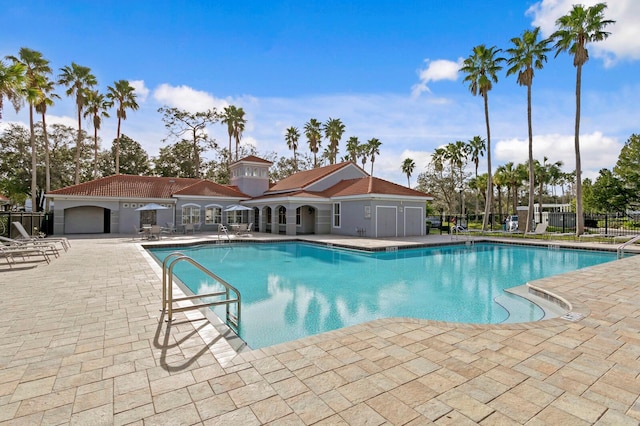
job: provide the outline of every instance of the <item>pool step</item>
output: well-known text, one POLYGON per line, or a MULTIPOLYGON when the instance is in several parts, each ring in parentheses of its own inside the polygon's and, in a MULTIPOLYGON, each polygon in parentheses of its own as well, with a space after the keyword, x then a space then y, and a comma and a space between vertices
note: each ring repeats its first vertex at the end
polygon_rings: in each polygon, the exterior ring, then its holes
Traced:
POLYGON ((544 316, 544 312, 540 307, 525 299, 519 296, 507 293, 496 297, 493 300, 509 312, 509 317, 502 322, 505 323, 515 323, 535 321, 542 319, 544 316))

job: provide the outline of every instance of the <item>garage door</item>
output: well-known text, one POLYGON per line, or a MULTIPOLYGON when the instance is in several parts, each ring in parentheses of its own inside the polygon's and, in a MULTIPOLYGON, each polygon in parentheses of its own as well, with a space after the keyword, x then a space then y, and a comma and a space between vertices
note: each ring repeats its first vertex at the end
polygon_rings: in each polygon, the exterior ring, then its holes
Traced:
POLYGON ((64 213, 64 219, 65 225, 64 230, 65 234, 101 233, 104 233, 104 208, 91 206, 83 206, 66 209, 64 213))
POLYGON ((376 237, 397 237, 397 218, 396 207, 390 207, 378 206, 376 209, 376 237))

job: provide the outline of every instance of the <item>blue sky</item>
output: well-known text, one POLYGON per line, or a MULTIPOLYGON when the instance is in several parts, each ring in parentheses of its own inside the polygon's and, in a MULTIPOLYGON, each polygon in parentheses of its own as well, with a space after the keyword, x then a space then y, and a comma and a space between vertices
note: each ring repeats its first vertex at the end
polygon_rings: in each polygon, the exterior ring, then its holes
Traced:
MULTIPOLYGON (((342 143, 352 135, 363 141, 375 137, 383 141, 373 175, 406 185, 400 166, 405 157, 413 158, 417 165, 412 181, 424 169, 434 149, 449 142, 485 135, 482 98, 472 96, 457 70, 461 60, 469 56, 474 45, 485 44, 507 49, 510 39, 535 26, 541 26, 545 36, 553 32, 555 19, 571 10, 571 0, 516 1, 502 0, 441 2, 431 1, 217 1, 150 1, 66 2, 0 0, 3 16, 0 56, 15 55, 22 46, 41 51, 57 73, 72 61, 91 68, 103 91, 116 80, 128 79, 136 88, 140 110, 129 112, 122 131, 140 142, 150 155, 157 155, 166 133, 156 109, 165 105, 196 111, 233 105, 244 107, 248 121, 243 141, 255 145, 259 153, 272 152, 289 156, 283 136, 287 126, 302 128, 309 119, 340 118, 347 127, 342 143)), ((586 177, 595 177, 601 167, 613 168, 621 147, 632 133, 638 133, 640 86, 640 2, 632 0, 611 0, 605 17, 616 20, 607 41, 589 46, 590 58, 583 71, 582 160, 586 177)), ((568 54, 550 55, 548 64, 534 77, 534 157, 564 162, 566 172, 574 168, 573 144, 575 69, 568 54)), ((489 96, 494 165, 526 161, 526 91, 503 73, 489 96)), ((62 97, 50 111, 49 123, 60 122, 75 127, 75 105, 60 87, 62 97)), ((100 134, 103 148, 108 148, 116 133, 116 118, 105 121, 100 134)), ((8 105, 2 122, 27 121, 26 107, 17 114, 8 105)), ((227 144, 226 128, 219 124, 208 129, 220 144, 227 144)), ((304 140, 300 152, 309 152, 304 140)))

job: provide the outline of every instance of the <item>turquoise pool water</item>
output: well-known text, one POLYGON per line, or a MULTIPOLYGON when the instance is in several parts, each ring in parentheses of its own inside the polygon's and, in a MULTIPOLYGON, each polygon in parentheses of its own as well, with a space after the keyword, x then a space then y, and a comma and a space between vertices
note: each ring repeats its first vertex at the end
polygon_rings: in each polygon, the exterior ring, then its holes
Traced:
MULTIPOLYGON (((190 247, 179 247, 179 251, 191 257, 239 290, 242 296, 242 315, 239 335, 250 347, 255 349, 380 318, 391 317, 407 317, 469 323, 490 323, 532 321, 540 319, 544 313, 532 303, 518 303, 519 298, 505 294, 504 289, 524 284, 529 281, 614 260, 615 253, 575 250, 550 250, 545 248, 492 244, 482 244, 413 249, 370 253, 296 242, 285 243, 205 245, 190 247)), ((174 274, 196 294, 210 293, 218 285, 196 269, 183 262, 174 267, 174 274)), ((149 251, 160 260, 178 248, 154 249, 149 251)), ((215 308, 219 317, 224 319, 223 308, 215 308)))

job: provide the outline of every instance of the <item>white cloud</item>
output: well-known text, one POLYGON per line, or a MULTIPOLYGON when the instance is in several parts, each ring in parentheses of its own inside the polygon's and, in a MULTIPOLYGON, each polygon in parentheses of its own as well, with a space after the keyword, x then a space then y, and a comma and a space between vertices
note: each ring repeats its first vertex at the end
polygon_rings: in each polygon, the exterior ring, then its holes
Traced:
MULTIPOLYGON (((599 170, 606 167, 611 168, 616 162, 623 144, 613 137, 605 136, 600 130, 587 134, 582 134, 580 138, 581 164, 585 177, 597 176, 599 170)), ((562 168, 566 173, 575 170, 575 155, 574 134, 546 134, 533 136, 533 150, 534 158, 540 161, 546 156, 550 162, 562 161, 562 168)), ((528 140, 524 139, 514 138, 497 142, 494 150, 496 162, 500 165, 510 161, 516 164, 528 161, 528 140)))
POLYGON ((134 88, 138 103, 143 103, 145 102, 150 91, 145 85, 144 80, 133 80, 128 83, 134 88))
POLYGON ((419 70, 419 82, 412 87, 412 96, 417 97, 423 92, 431 93, 428 85, 429 83, 444 80, 456 81, 458 73, 463 61, 460 57, 457 62, 442 59, 434 60, 425 59, 426 68, 419 70))
POLYGON ((205 111, 214 107, 219 111, 230 104, 229 102, 223 99, 216 98, 208 93, 203 91, 199 91, 184 85, 175 87, 167 84, 162 84, 154 90, 153 97, 158 103, 182 109, 191 112, 205 111))
MULTIPOLYGON (((607 3, 607 8, 604 13, 605 19, 617 21, 604 29, 612 34, 607 39, 601 42, 591 44, 587 46, 593 57, 603 58, 606 65, 613 65, 617 60, 632 59, 640 59, 640 26, 637 22, 640 18, 640 3, 636 0, 615 0, 607 3)), ((559 17, 567 14, 576 2, 575 0, 544 0, 530 7, 526 14, 534 15, 533 26, 540 26, 544 35, 548 36, 556 30, 555 23, 559 17)), ((579 2, 588 7, 600 2, 596 0, 584 0, 579 2)))

